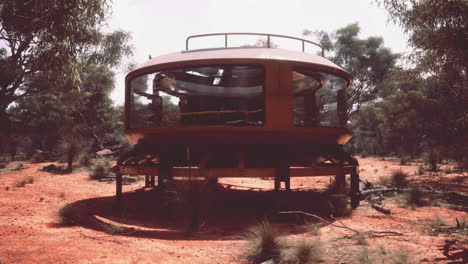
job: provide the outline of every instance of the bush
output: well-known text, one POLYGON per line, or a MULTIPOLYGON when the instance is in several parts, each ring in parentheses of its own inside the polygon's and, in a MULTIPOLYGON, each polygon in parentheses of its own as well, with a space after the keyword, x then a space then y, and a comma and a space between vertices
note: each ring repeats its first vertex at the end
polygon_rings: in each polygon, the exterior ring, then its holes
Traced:
POLYGON ((30 159, 30 162, 33 163, 41 163, 46 161, 48 157, 47 158, 48 154, 44 151, 38 150, 36 150, 32 155, 30 159))
POLYGON ((418 187, 412 186, 409 191, 406 195, 406 203, 414 208, 417 207, 426 206, 430 204, 430 197, 425 193, 421 191, 418 187))
POLYGON ((26 183, 27 183, 25 179, 21 180, 16 181, 15 186, 18 187, 25 187, 26 183))
POLYGON ((95 162, 95 163, 91 168, 90 178, 94 180, 99 180, 106 177, 108 175, 110 168, 110 162, 107 160, 99 160, 95 162))
POLYGON ((391 175, 391 184, 399 188, 403 188, 408 186, 408 182, 407 177, 408 179, 408 174, 399 169, 400 170, 394 171, 391 175))
POLYGON ((79 212, 78 212, 76 207, 71 204, 66 204, 66 205, 60 208, 58 212, 59 222, 61 224, 66 226, 70 226, 77 225, 79 222, 79 212))
POLYGON ((24 187, 27 185, 25 184, 30 184, 34 183, 34 177, 26 177, 21 180, 16 181, 15 186, 18 187, 24 187))
POLYGON ((404 166, 407 165, 410 160, 408 157, 402 157, 400 160, 400 165, 404 166))
POLYGON ((264 262, 272 259, 275 263, 279 263, 281 255, 281 251, 284 246, 280 238, 280 234, 279 230, 274 227, 267 221, 264 221, 250 228, 245 235, 246 240, 248 241, 246 251, 243 255, 247 260, 247 262, 255 264, 264 262))
POLYGON ((424 166, 420 165, 419 165, 418 169, 418 173, 419 175, 423 175, 425 171, 425 170, 424 166))

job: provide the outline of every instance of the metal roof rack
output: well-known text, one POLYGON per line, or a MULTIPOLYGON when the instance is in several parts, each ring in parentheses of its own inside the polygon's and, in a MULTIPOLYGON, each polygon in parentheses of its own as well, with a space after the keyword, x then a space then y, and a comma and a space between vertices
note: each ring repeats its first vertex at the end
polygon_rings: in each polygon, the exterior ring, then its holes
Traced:
POLYGON ((270 39, 271 37, 275 37, 291 39, 297 40, 302 42, 302 52, 304 52, 305 47, 305 43, 307 43, 320 47, 322 51, 322 58, 324 55, 324 50, 323 46, 317 43, 307 40, 299 38, 289 36, 273 34, 257 33, 213 33, 209 34, 204 34, 194 35, 187 37, 186 42, 186 50, 189 50, 189 40, 193 38, 205 37, 216 36, 220 36, 224 35, 225 41, 225 48, 228 48, 228 36, 231 35, 250 35, 263 36, 267 36, 267 47, 270 48, 270 39))

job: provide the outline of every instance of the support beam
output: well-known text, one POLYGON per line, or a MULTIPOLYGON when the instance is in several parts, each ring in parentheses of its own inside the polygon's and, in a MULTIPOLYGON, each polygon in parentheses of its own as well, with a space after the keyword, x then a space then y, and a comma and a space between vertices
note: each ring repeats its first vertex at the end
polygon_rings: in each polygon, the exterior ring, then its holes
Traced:
POLYGON ((166 158, 162 156, 161 156, 159 161, 158 176, 158 186, 161 186, 161 188, 164 184, 164 180, 168 180, 172 178, 172 169, 170 164, 166 158))
POLYGON ((150 176, 149 175, 145 175, 145 188, 146 188, 150 186, 149 179, 150 176))
POLYGON ((122 173, 118 172, 116 174, 116 199, 119 204, 122 202, 122 186, 123 182, 122 179, 122 173))
POLYGON ((338 167, 337 172, 335 179, 335 180, 337 191, 340 194, 344 194, 346 189, 346 186, 345 175, 343 167, 338 167))
POLYGON ((359 205, 359 180, 358 167, 357 168, 356 166, 351 174, 351 180, 350 193, 351 205, 353 209, 357 208, 359 205))

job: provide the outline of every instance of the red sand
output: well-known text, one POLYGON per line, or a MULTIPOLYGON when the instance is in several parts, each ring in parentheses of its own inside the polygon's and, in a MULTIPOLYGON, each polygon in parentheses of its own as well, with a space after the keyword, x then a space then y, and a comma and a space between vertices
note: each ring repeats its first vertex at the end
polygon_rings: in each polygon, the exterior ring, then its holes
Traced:
MULTIPOLYGON (((57 212, 65 204, 91 198, 110 196, 114 195, 115 184, 88 180, 88 171, 81 170, 69 175, 58 175, 40 171, 48 163, 36 164, 23 163, 28 169, 17 171, 9 171, 19 163, 15 161, 0 173, 0 264, 21 263, 219 263, 239 263, 245 241, 235 237, 224 237, 224 230, 212 231, 219 234, 214 238, 203 235, 204 226, 200 233, 188 238, 181 236, 171 236, 138 237, 127 235, 113 236, 109 234, 80 226, 66 227, 58 225, 57 212), (34 182, 23 187, 16 187, 17 182, 28 177, 34 177, 34 182)), ((325 246, 324 250, 326 258, 324 263, 359 263, 358 257, 366 247, 376 263, 391 263, 402 252, 410 256, 411 263, 449 263, 442 254, 441 247, 446 239, 455 238, 456 235, 441 234, 433 237, 427 233, 428 225, 437 215, 443 218, 450 224, 454 224, 455 218, 467 220, 467 213, 442 207, 421 207, 414 210, 407 208, 401 208, 392 200, 388 200, 385 205, 394 211, 390 217, 371 209, 365 201, 352 215, 341 220, 342 224, 360 231, 376 230, 401 232, 405 236, 391 236, 367 238, 368 246, 358 245, 354 239, 342 239, 346 235, 352 235, 351 231, 329 225, 321 228, 319 237, 306 233, 291 234, 288 239, 320 239, 325 246)), ((373 182, 399 168, 412 175, 411 181, 422 183, 447 190, 467 192, 467 177, 459 174, 430 174, 416 175, 419 164, 413 163, 408 166, 400 166, 396 160, 381 160, 373 158, 360 159, 360 177, 373 182)), ((259 179, 223 179, 221 183, 263 188, 273 188, 273 181, 259 179)), ((292 188, 322 187, 329 182, 329 177, 292 179, 292 188)), ((124 187, 124 192, 140 188, 145 184, 141 181, 124 187)), ((137 230, 148 228, 133 226, 137 230)))

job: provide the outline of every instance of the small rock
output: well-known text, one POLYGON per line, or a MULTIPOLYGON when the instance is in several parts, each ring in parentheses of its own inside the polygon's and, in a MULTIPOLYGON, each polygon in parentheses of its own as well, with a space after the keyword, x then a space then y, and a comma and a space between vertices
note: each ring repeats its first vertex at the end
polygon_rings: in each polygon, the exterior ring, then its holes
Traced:
POLYGON ((103 149, 97 152, 96 153, 97 156, 99 157, 103 157, 112 155, 113 152, 111 150, 107 149, 103 149))

